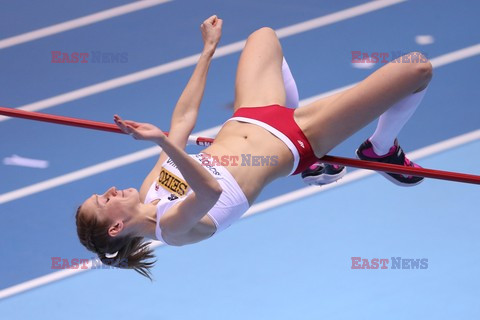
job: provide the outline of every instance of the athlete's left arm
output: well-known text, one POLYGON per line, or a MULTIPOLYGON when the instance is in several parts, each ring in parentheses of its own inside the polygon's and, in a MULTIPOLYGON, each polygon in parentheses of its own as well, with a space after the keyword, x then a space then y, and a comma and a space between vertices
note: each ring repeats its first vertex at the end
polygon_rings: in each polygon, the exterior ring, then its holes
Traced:
MULTIPOLYGON (((174 145, 181 149, 185 149, 188 139, 196 123, 198 112, 204 92, 206 83, 207 76, 210 64, 221 36, 222 27, 223 21, 216 16, 211 16, 200 25, 204 46, 194 71, 175 106, 172 116, 168 139, 174 145)), ((162 151, 156 163, 144 180, 140 189, 140 194, 143 201, 154 179, 157 178, 160 171, 160 167, 167 158, 166 152, 162 151)))
POLYGON ((192 131, 196 123, 199 109, 205 89, 207 76, 210 64, 221 36, 223 21, 214 15, 204 21, 201 25, 201 29, 204 47, 194 71, 182 93, 176 105, 172 116, 170 130, 170 138, 179 148, 185 148, 188 138, 192 131))

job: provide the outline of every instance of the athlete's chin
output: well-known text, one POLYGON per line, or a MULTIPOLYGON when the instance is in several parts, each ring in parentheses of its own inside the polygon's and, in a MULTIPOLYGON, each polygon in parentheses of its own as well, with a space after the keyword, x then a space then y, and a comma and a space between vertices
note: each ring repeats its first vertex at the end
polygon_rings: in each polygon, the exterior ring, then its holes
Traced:
POLYGON ((138 201, 140 200, 140 196, 138 190, 134 188, 124 189, 125 195, 126 197, 130 198, 134 198, 138 200, 138 201))

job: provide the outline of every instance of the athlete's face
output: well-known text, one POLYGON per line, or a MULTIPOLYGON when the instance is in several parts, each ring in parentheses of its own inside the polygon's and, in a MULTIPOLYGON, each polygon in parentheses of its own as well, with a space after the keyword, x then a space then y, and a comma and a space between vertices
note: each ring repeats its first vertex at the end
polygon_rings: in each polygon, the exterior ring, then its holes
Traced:
POLYGON ((115 187, 111 187, 102 194, 94 194, 82 204, 82 211, 93 213, 100 219, 107 218, 111 221, 128 218, 135 213, 135 208, 140 202, 139 192, 133 188, 119 190, 115 187))

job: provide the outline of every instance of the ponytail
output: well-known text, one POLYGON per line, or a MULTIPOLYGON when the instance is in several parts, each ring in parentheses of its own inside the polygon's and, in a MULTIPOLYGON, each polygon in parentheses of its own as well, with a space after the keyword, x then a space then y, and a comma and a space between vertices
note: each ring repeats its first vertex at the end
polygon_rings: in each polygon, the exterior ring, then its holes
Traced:
POLYGON ((140 274, 152 280, 150 269, 154 266, 155 261, 147 261, 155 257, 152 250, 149 246, 152 242, 144 242, 144 237, 133 237, 129 236, 117 237, 111 237, 108 233, 109 222, 105 221, 100 221, 94 214, 87 218, 82 212, 81 206, 77 209, 76 216, 76 220, 77 232, 80 242, 89 250, 97 254, 101 262, 106 265, 124 269, 133 269, 140 274))

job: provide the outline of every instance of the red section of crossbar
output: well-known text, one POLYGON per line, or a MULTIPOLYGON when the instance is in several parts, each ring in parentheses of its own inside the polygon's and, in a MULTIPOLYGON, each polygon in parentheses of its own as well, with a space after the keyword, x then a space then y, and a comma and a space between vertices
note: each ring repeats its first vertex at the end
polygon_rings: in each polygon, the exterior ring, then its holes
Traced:
MULTIPOLYGON (((431 178, 475 184, 480 184, 480 176, 460 173, 420 168, 407 167, 395 165, 338 157, 330 156, 326 155, 320 159, 326 163, 353 167, 373 170, 394 173, 431 178)), ((119 133, 123 133, 116 125, 102 122, 81 119, 26 111, 16 109, 0 107, 0 114, 6 116, 22 118, 26 119, 79 127, 97 130, 119 133)), ((196 139, 196 145, 207 145, 213 142, 213 138, 206 138, 200 137, 196 139)))
POLYGON ((0 114, 11 117, 15 117, 39 121, 54 123, 64 125, 79 127, 97 130, 119 133, 124 133, 114 124, 112 124, 101 122, 81 119, 48 114, 33 112, 10 108, 0 107, 0 114))
POLYGON ((321 158, 322 163, 334 164, 365 169, 367 169, 392 173, 405 174, 413 176, 417 176, 453 181, 476 184, 480 184, 480 176, 473 175, 454 172, 435 170, 423 168, 404 167, 404 166, 381 163, 354 159, 329 156, 327 155, 321 158))
MULTIPOLYGON (((17 109, 10 108, 0 107, 0 115, 5 115, 5 116, 21 118, 38 121, 44 122, 48 122, 58 124, 85 128, 97 130, 125 134, 121 130, 117 125, 108 123, 82 119, 62 116, 41 113, 21 110, 17 109)), ((214 139, 202 137, 198 137, 195 141, 196 144, 204 146, 213 143, 214 139)), ((163 132, 167 135, 168 135, 168 132, 163 132)))

